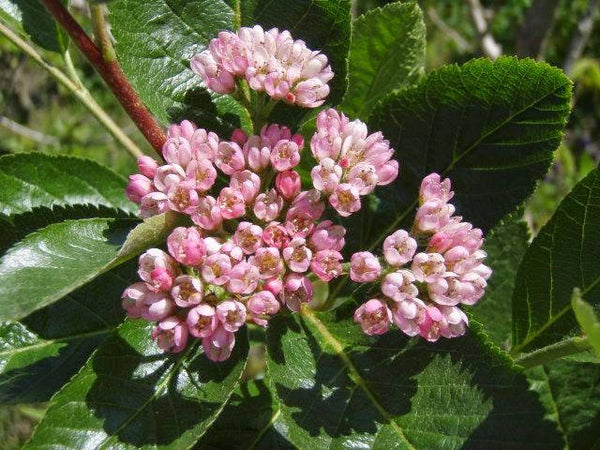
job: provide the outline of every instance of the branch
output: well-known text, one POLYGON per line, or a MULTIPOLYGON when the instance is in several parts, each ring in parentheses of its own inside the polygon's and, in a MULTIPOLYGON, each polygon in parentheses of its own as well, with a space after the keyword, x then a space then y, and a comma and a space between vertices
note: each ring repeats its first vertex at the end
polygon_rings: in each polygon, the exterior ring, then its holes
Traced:
POLYGON ((446 24, 443 20, 439 15, 434 7, 430 7, 427 11, 429 17, 432 22, 458 46, 463 52, 469 52, 473 50, 472 46, 462 35, 452 28, 446 24))
MULTIPOLYGON (((71 79, 60 70, 46 62, 36 50, 12 31, 0 22, 0 34, 4 36, 43 68, 54 78, 83 103, 83 104, 90 112, 111 134, 122 145, 136 158, 140 157, 144 154, 136 145, 120 128, 91 96, 88 91, 71 79)), ((66 57, 67 65, 69 65, 69 57, 67 53, 66 57)))
POLYGON ((585 351, 591 348, 587 338, 577 337, 573 337, 562 341, 539 349, 527 354, 521 356, 515 359, 515 363, 525 368, 529 368, 548 363, 560 358, 585 351))
POLYGON ((544 43, 547 35, 554 25, 556 13, 560 0, 534 0, 531 6, 528 10, 518 32, 516 39, 516 52, 519 57, 530 57, 538 59, 542 59, 544 43))
POLYGON ((83 54, 102 77, 111 90, 145 137, 162 158, 162 146, 166 139, 164 131, 157 123, 129 83, 116 60, 107 61, 96 46, 59 0, 40 0, 66 31, 83 54))
POLYGON ((59 139, 53 136, 47 135, 43 133, 20 124, 4 116, 0 116, 0 125, 15 133, 27 138, 33 141, 45 145, 56 146, 60 143, 59 139))
POLYGON ((488 24, 484 12, 483 8, 479 0, 468 0, 470 7, 472 20, 478 35, 480 47, 484 54, 492 59, 497 59, 502 53, 502 47, 497 43, 489 30, 488 24))
POLYGON ((566 58, 564 63, 563 68, 567 75, 571 75, 576 62, 581 56, 589 39, 594 26, 594 24, 597 12, 600 5, 600 0, 589 0, 587 9, 582 19, 580 20, 571 40, 566 58))

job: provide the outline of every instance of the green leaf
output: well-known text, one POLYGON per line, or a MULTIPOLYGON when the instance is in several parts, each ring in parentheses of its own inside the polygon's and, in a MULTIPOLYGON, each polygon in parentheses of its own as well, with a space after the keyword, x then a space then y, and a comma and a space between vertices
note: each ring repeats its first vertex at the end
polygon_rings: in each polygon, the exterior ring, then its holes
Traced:
POLYGON ((487 334, 497 345, 509 348, 510 338, 512 327, 511 323, 512 317, 511 300, 517 271, 528 245, 529 234, 527 224, 522 220, 523 210, 519 209, 504 219, 486 236, 484 248, 488 256, 485 263, 494 270, 488 282, 484 297, 475 306, 465 308, 475 320, 483 325, 487 334))
POLYGON ((130 259, 150 247, 164 241, 169 232, 175 227, 180 219, 179 215, 169 213, 150 218, 131 231, 138 221, 131 219, 116 219, 102 218, 74 220, 53 224, 28 236, 10 249, 0 260, 0 320, 11 320, 23 317, 36 310, 56 301, 114 267, 130 259))
POLYGON ((0 157, 0 214, 8 216, 29 212, 39 207, 52 208, 56 206, 88 205, 98 207, 103 206, 133 213, 137 211, 136 205, 129 201, 124 194, 126 183, 124 179, 111 170, 89 160, 65 156, 53 156, 38 153, 9 155, 0 157))
POLYGON ((371 109, 381 98, 394 90, 417 80, 424 70, 425 50, 425 26, 421 10, 416 3, 392 3, 380 8, 374 9, 355 20, 350 51, 349 84, 348 90, 341 107, 349 115, 366 121, 369 117, 371 109))
POLYGON ((544 410, 533 393, 529 392, 526 379, 507 356, 485 340, 477 323, 472 323, 473 328, 466 337, 429 344, 420 339, 410 339, 396 330, 379 337, 368 337, 362 334, 358 325, 346 318, 352 312, 340 310, 322 315, 304 310, 302 315, 273 318, 268 329, 268 368, 276 388, 283 417, 288 427, 289 439, 298 447, 315 449, 334 448, 487 448, 493 443, 510 443, 510 448, 561 448, 561 440, 554 424, 543 419, 544 410))
POLYGON ((572 298, 572 306, 576 318, 581 327, 582 331, 586 334, 587 339, 599 357, 600 357, 600 322, 599 322, 593 307, 586 302, 581 297, 581 293, 579 289, 575 289, 572 298))
POLYGON ((583 299, 595 306, 600 304, 600 266, 597 260, 600 253, 600 233, 597 228, 600 221, 600 170, 596 169, 580 182, 562 202, 549 222, 543 227, 526 252, 518 272, 512 301, 513 315, 513 354, 529 351, 555 343, 568 336, 578 334, 578 328, 571 304, 571 298, 574 287, 580 288, 583 299))
POLYGON ((194 341, 180 354, 165 354, 154 344, 150 345, 152 324, 139 320, 125 322, 116 333, 102 344, 79 373, 60 391, 52 399, 45 417, 37 427, 26 449, 56 447, 81 448, 85 446, 114 449, 131 448, 189 448, 202 436, 219 414, 235 388, 245 366, 248 349, 247 333, 243 330, 237 333, 236 347, 230 359, 222 363, 214 363, 204 356, 198 341, 194 341))
POLYGON ((133 262, 112 270, 53 304, 36 312, 24 319, 23 323, 11 322, 0 324, 0 403, 29 403, 46 401, 72 377, 83 365, 92 352, 123 321, 124 313, 119 300, 122 290, 134 280, 136 266, 133 262))
POLYGON ((293 449, 292 445, 285 438, 285 425, 281 417, 275 395, 267 380, 254 380, 239 384, 229 400, 228 404, 210 429, 196 445, 194 449, 222 449, 225 442, 228 449, 234 449, 239 450, 251 448, 260 449, 293 449))
POLYGON ((396 182, 375 192, 380 199, 376 207, 376 214, 367 208, 362 215, 356 213, 352 223, 368 227, 363 234, 374 240, 371 245, 375 246, 401 225, 410 226, 417 202, 418 190, 422 179, 433 171, 451 179, 456 195, 452 201, 461 216, 486 232, 530 195, 536 183, 546 172, 552 160, 552 153, 560 143, 570 108, 571 82, 561 71, 544 63, 505 57, 492 62, 486 59, 473 60, 461 66, 451 65, 433 71, 415 87, 405 88, 383 100, 373 109, 370 130, 381 130, 395 150, 402 171, 396 182), (387 224, 381 231, 381 224, 387 224))
POLYGON ((568 444, 568 448, 572 450, 585 450, 597 448, 600 437, 600 365, 570 361, 556 361, 551 364, 527 371, 528 376, 532 382, 533 389, 540 394, 540 398, 548 411, 548 417, 556 421, 568 444))
POLYGON ((39 0, 0 0, 0 18, 3 19, 23 33, 31 38, 34 43, 48 50, 60 53, 64 53, 68 46, 68 38, 66 34, 59 26, 39 0))

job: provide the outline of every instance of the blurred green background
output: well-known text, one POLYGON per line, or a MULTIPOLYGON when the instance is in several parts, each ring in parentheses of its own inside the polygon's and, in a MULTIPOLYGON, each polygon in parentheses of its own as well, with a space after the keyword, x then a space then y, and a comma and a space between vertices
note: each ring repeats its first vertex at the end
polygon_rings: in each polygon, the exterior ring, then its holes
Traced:
MULTIPOLYGON (((560 201, 579 180, 595 167, 600 159, 600 0, 419 0, 426 21, 428 38, 426 63, 428 71, 448 63, 460 63, 475 57, 488 56, 497 52, 535 58, 564 69, 575 83, 572 115, 563 144, 557 152, 553 167, 526 205, 525 216, 533 236, 550 217, 560 201)), ((135 161, 79 101, 27 56, 23 54, 5 38, 0 38, 0 154, 41 151, 82 156, 94 159, 126 176, 135 170, 135 161)), ((93 70, 74 49, 71 55, 79 77, 96 100, 129 137, 144 151, 151 152, 150 147, 93 70)), ((0 407, 0 450, 19 448, 43 413, 44 404, 13 407, 0 407)), ((71 11, 87 31, 92 33, 86 0, 73 0, 71 4, 71 11)), ((352 0, 354 16, 391 2, 385 0, 352 0)), ((65 68, 60 55, 40 50, 46 60, 56 66, 65 68)))

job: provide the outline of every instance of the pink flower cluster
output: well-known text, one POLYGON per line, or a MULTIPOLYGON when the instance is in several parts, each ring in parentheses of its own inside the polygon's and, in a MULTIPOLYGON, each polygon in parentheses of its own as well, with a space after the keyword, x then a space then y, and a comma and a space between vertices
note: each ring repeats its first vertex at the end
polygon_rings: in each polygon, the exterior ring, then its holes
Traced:
POLYGON ((420 335, 429 341, 435 341, 441 336, 451 338, 464 334, 468 321, 463 311, 459 308, 459 304, 474 305, 483 295, 492 269, 483 264, 486 254, 482 249, 483 239, 481 230, 473 227, 459 216, 453 216, 455 209, 449 202, 453 195, 449 179, 441 180, 440 176, 434 173, 426 177, 421 184, 419 206, 411 233, 404 230, 398 230, 386 238, 383 245, 383 263, 374 255, 368 252, 355 253, 352 257, 350 276, 354 282, 380 282, 382 297, 370 299, 355 311, 354 320, 359 323, 366 334, 377 335, 387 332, 392 322, 405 333, 410 336, 420 335))
POLYGON ((360 197, 371 193, 377 185, 385 185, 394 181, 398 175, 399 165, 397 161, 391 159, 394 153, 380 131, 369 135, 366 125, 359 120, 350 121, 346 116, 333 109, 329 109, 320 112, 317 118, 317 131, 312 137, 310 145, 312 152, 318 163, 311 172, 314 187, 329 197, 329 202, 341 216, 346 217, 361 209, 360 197))
POLYGON ((283 126, 267 125, 258 136, 247 136, 241 129, 234 132, 231 141, 220 141, 216 135, 199 128, 188 121, 169 127, 162 153, 167 164, 160 166, 150 157, 142 157, 138 162, 140 173, 131 176, 127 191, 128 198, 141 205, 141 215, 146 217, 170 210, 189 216, 192 226, 175 228, 167 240, 167 252, 156 248, 147 250, 139 259, 139 282, 127 288, 123 294, 123 305, 130 317, 157 322, 153 335, 160 347, 171 352, 181 352, 191 335, 201 340, 207 356, 217 362, 228 358, 235 343, 235 332, 248 321, 265 327, 268 319, 284 305, 297 312, 302 304, 312 301, 313 288, 308 276, 310 272, 322 280, 329 281, 341 275, 345 228, 328 220, 318 222, 327 207, 318 190, 301 191, 300 174, 293 169, 299 162, 304 139, 283 126), (229 178, 229 183, 221 187, 215 198, 208 192, 218 186, 218 170, 229 178), (274 176, 274 187, 268 186, 270 176, 274 176))
POLYGON ((207 88, 217 93, 226 94, 234 92, 236 88, 236 79, 245 79, 252 90, 266 93, 275 100, 279 100, 309 108, 319 107, 329 93, 328 83, 334 75, 328 63, 327 57, 320 52, 310 50, 303 41, 293 39, 289 31, 280 31, 276 28, 266 31, 257 25, 251 28, 243 27, 236 32, 221 31, 216 38, 211 40, 208 49, 194 56, 191 62, 191 68, 203 81, 207 88))

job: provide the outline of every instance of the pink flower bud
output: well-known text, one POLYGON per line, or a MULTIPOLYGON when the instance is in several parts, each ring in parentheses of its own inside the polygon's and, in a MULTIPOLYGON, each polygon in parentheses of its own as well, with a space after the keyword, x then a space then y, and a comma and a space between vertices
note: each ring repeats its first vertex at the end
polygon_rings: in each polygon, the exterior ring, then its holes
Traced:
POLYGON ((201 128, 194 131, 193 135, 189 138, 192 149, 192 157, 197 160, 207 159, 212 162, 215 158, 218 149, 219 139, 217 135, 213 132, 208 132, 201 128))
POLYGON ((225 219, 235 219, 243 216, 246 212, 246 207, 242 193, 231 188, 228 187, 221 189, 217 202, 221 215, 225 219))
POLYGON ((255 201, 253 210, 255 215, 258 219, 266 222, 275 220, 283 208, 284 202, 283 198, 279 195, 275 189, 271 189, 266 193, 262 193, 257 196, 255 201))
POLYGON ((311 176, 314 188, 327 194, 332 193, 336 188, 340 182, 342 175, 342 168, 336 164, 334 160, 330 158, 323 158, 320 163, 311 170, 311 176))
POLYGON ((382 185, 387 185, 393 182, 397 178, 399 171, 399 163, 395 160, 391 160, 382 165, 381 167, 377 168, 376 173, 378 181, 377 184, 381 186, 382 185))
POLYGON ((291 311, 299 312, 300 310, 301 304, 311 302, 313 298, 313 287, 309 279, 305 276, 292 273, 286 276, 281 294, 281 299, 291 311))
POLYGON ((440 175, 436 173, 432 173, 423 179, 420 188, 420 205, 430 201, 438 201, 441 203, 446 203, 453 197, 454 193, 451 189, 451 183, 449 179, 444 179, 442 182, 440 175))
POLYGON ((205 158, 192 160, 188 165, 186 171, 186 179, 195 182, 195 189, 202 192, 208 191, 214 184, 217 177, 217 171, 209 160, 205 158))
POLYGON ((263 286, 264 289, 269 291, 270 292, 275 296, 279 295, 283 288, 283 283, 281 279, 277 278, 273 278, 266 281, 265 282, 263 286))
POLYGON ((151 180, 145 176, 140 174, 136 174, 129 176, 129 182, 126 188, 126 194, 129 199, 135 203, 139 204, 142 202, 142 198, 147 195, 154 191, 154 187, 151 180))
POLYGON ((232 241, 228 241, 221 245, 220 252, 230 257, 232 264, 236 264, 238 262, 242 261, 244 257, 244 252, 242 248, 232 241))
POLYGON ((248 309, 252 315, 252 319, 257 325, 266 326, 267 322, 262 316, 270 316, 276 314, 280 308, 280 304, 271 291, 265 290, 253 295, 248 302, 248 309))
POLYGON ((221 253, 217 253, 207 257, 202 267, 202 276, 207 284, 224 285, 229 281, 231 269, 231 261, 229 257, 221 253))
POLYGON ((439 308, 433 305, 427 305, 419 319, 420 336, 431 342, 437 341, 441 335, 448 334, 447 327, 448 329, 448 323, 446 319, 439 308))
POLYGON ((310 265, 312 254, 311 250, 305 245, 306 241, 300 237, 294 237, 286 248, 282 250, 283 257, 290 269, 294 272, 302 273, 307 271, 310 265))
POLYGON ((163 267, 158 267, 151 271, 150 275, 150 279, 147 283, 149 288, 154 292, 169 291, 173 285, 175 278, 174 274, 169 270, 163 267))
POLYGON ((213 230, 217 228, 221 225, 223 219, 221 215, 221 212, 216 200, 210 196, 206 196, 200 198, 196 209, 191 216, 193 222, 197 225, 206 230, 213 230))
POLYGON ((233 175, 235 172, 243 170, 245 166, 244 155, 240 147, 234 142, 220 142, 217 151, 215 158, 215 164, 221 171, 227 175, 233 175))
POLYGON ((230 279, 226 289, 233 294, 243 294, 245 295, 250 294, 255 291, 260 277, 258 268, 244 261, 241 261, 232 268, 230 274, 230 279))
POLYGON ((415 226, 417 230, 425 232, 430 232, 434 233, 440 230, 450 222, 450 218, 455 211, 454 205, 435 199, 426 202, 420 206, 417 212, 415 220, 415 226))
POLYGON ((286 227, 277 222, 270 222, 265 228, 262 236, 263 240, 268 246, 278 248, 276 249, 281 249, 289 244, 290 238, 287 232, 286 227))
POLYGON ((262 243, 262 238, 263 230, 257 225, 255 225, 250 222, 240 222, 233 237, 234 242, 241 248, 246 255, 249 255, 255 253, 262 243))
POLYGON ((372 282, 378 279, 381 273, 381 265, 378 258, 370 252, 359 252, 353 254, 351 258, 351 264, 350 277, 353 281, 361 283, 372 282))
POLYGON ((178 138, 180 137, 189 141, 190 141, 194 133, 197 129, 197 126, 192 122, 188 120, 184 120, 179 124, 172 124, 168 127, 167 132, 167 138, 178 138))
POLYGON ((247 261, 258 268, 260 276, 263 279, 273 278, 281 274, 284 269, 283 263, 278 249, 274 247, 262 247, 257 249, 255 254, 247 261))
POLYGON ((446 327, 441 329, 442 335, 447 338, 452 338, 462 336, 465 332, 468 325, 468 319, 464 312, 457 307, 440 306, 439 309, 445 319, 446 327))
POLYGON ((167 194, 169 207, 173 210, 187 214, 191 214, 195 212, 199 203, 199 197, 198 193, 195 189, 195 182, 191 181, 185 181, 180 183, 174 184, 170 187, 167 194))
POLYGON ((431 283, 436 281, 446 273, 446 268, 444 262, 444 258, 442 255, 435 253, 417 253, 413 260, 411 269, 417 281, 431 283))
MULTIPOLYGON (((317 220, 321 217, 325 210, 325 204, 322 199, 321 194, 318 190, 312 189, 312 190, 300 192, 294 200, 288 214, 288 216, 297 212, 302 214, 306 214, 314 220, 317 220)), ((291 220, 288 217, 287 220, 291 220)))
POLYGON ((358 191, 359 195, 368 195, 375 189, 378 179, 375 167, 366 163, 359 163, 352 168, 348 174, 347 179, 348 183, 354 186, 358 191))
POLYGON ((233 141, 240 146, 240 147, 244 145, 248 139, 248 135, 241 129, 235 129, 232 134, 231 139, 233 141))
POLYGON ((212 335, 218 326, 218 320, 216 314, 215 308, 207 304, 201 304, 189 310, 186 321, 190 333, 197 338, 204 338, 212 335))
POLYGON ((294 167, 300 162, 300 156, 298 144, 296 142, 289 140, 279 140, 272 150, 270 157, 271 163, 275 170, 281 172, 292 169, 294 167))
POLYGON ((315 253, 310 266, 313 273, 322 280, 327 282, 341 275, 343 270, 341 263, 343 256, 337 251, 327 249, 329 250, 321 250, 315 253))
POLYGON ((385 303, 378 299, 370 299, 356 310, 354 314, 354 321, 360 324, 363 332, 368 335, 380 335, 385 333, 388 331, 392 316, 391 312, 385 303))
POLYGON ((201 78, 208 89, 220 94, 227 94, 233 92, 235 89, 235 80, 232 74, 227 71, 219 64, 217 62, 207 49, 206 50, 194 56, 191 61, 191 68, 193 72, 201 78))
POLYGON ((199 266, 207 252, 206 245, 198 229, 194 227, 184 228, 186 227, 176 227, 171 233, 167 239, 167 246, 170 254, 180 263, 189 266, 199 266))
POLYGON ((222 246, 221 242, 217 239, 213 237, 207 237, 203 239, 206 246, 207 254, 207 255, 211 255, 219 252, 222 246))
POLYGON ((182 137, 175 137, 173 138, 168 138, 164 144, 163 143, 162 152, 163 156, 169 164, 176 164, 185 169, 192 159, 192 149, 188 140, 182 137))
POLYGON ((243 196, 244 199, 247 204, 251 204, 259 192, 261 183, 259 176, 253 172, 244 169, 243 171, 234 173, 231 177, 230 183, 230 187, 235 190, 240 192, 243 196))
POLYGON ((345 244, 345 240, 344 238, 346 231, 344 227, 340 225, 334 225, 332 221, 326 220, 317 225, 310 237, 309 241, 315 250, 323 250, 330 249, 338 251, 342 250, 345 244))
POLYGON ((179 307, 186 308, 199 304, 203 300, 204 294, 204 287, 202 281, 198 278, 186 275, 180 275, 175 280, 173 288, 171 290, 171 294, 175 302, 179 307))
POLYGON ((140 215, 142 218, 146 218, 167 212, 169 209, 168 203, 168 199, 166 195, 160 192, 153 192, 143 197, 141 202, 140 209, 140 215))
POLYGON ((232 332, 236 332, 240 327, 244 325, 246 318, 246 307, 240 302, 233 300, 225 300, 216 307, 216 314, 223 328, 227 331, 232 332))
POLYGON ((242 149, 246 159, 248 167, 254 171, 261 171, 270 165, 271 148, 263 142, 259 136, 250 136, 243 146, 242 149))
POLYGON ((386 238, 383 245, 384 256, 389 265, 401 267, 412 259, 417 249, 417 242, 404 230, 398 230, 386 238))
POLYGON ((178 269, 176 261, 170 256, 162 250, 154 248, 151 248, 141 255, 139 259, 138 274, 141 279, 149 283, 152 283, 152 273, 156 268, 166 269, 172 276, 176 276, 178 273, 178 269))
POLYGON ((131 318, 137 318, 141 317, 142 305, 143 307, 144 296, 150 292, 146 284, 142 282, 137 282, 127 287, 122 294, 122 307, 127 312, 127 316, 131 318))
POLYGON ((234 333, 229 332, 219 325, 212 335, 203 338, 202 341, 203 348, 206 355, 210 360, 217 362, 221 362, 229 358, 234 347, 235 343, 235 337, 234 333))
POLYGON ((143 301, 140 310, 140 314, 143 319, 150 321, 159 321, 167 317, 175 311, 176 307, 169 295, 164 292, 149 292, 143 296, 143 301))
POLYGON ((181 166, 174 164, 159 166, 154 177, 154 184, 157 189, 162 192, 166 193, 172 185, 177 184, 181 182, 185 179, 186 175, 184 170, 181 166))
POLYGON ((162 350, 174 353, 179 353, 185 348, 188 337, 188 330, 186 324, 174 315, 161 321, 153 330, 152 337, 162 350))
POLYGON ((415 298, 408 298, 394 303, 392 307, 392 319, 395 325, 399 328, 406 334, 412 337, 417 336, 420 332, 419 324, 418 323, 426 308, 424 303, 420 300, 415 298))
POLYGON ((418 295, 418 288, 413 284, 415 281, 415 277, 410 270, 401 270, 387 274, 383 280, 381 289, 383 294, 388 297, 397 302, 415 299, 418 295))
POLYGON ((315 108, 323 104, 330 90, 328 85, 317 79, 313 78, 299 83, 295 87, 294 92, 294 96, 287 99, 287 103, 295 103, 306 108, 315 108))
POLYGON ((285 199, 289 201, 293 200, 297 196, 301 190, 301 181, 300 176, 297 171, 291 170, 281 172, 276 176, 275 183, 276 188, 279 193, 285 199))
POLYGON ((157 161, 152 158, 153 157, 147 156, 142 156, 138 158, 137 163, 138 168, 141 174, 151 179, 153 179, 155 175, 158 165, 157 161))
MULTIPOLYGON (((288 127, 275 124, 265 124, 261 130, 260 137, 264 144, 270 147, 274 147, 279 141, 284 140, 292 140, 292 135, 288 127)), ((293 139, 299 145, 297 146, 301 147, 300 143, 293 139)))
POLYGON ((355 212, 359 211, 361 207, 361 203, 358 190, 354 185, 343 183, 338 185, 329 198, 329 201, 333 208, 343 217, 347 217, 355 212))

